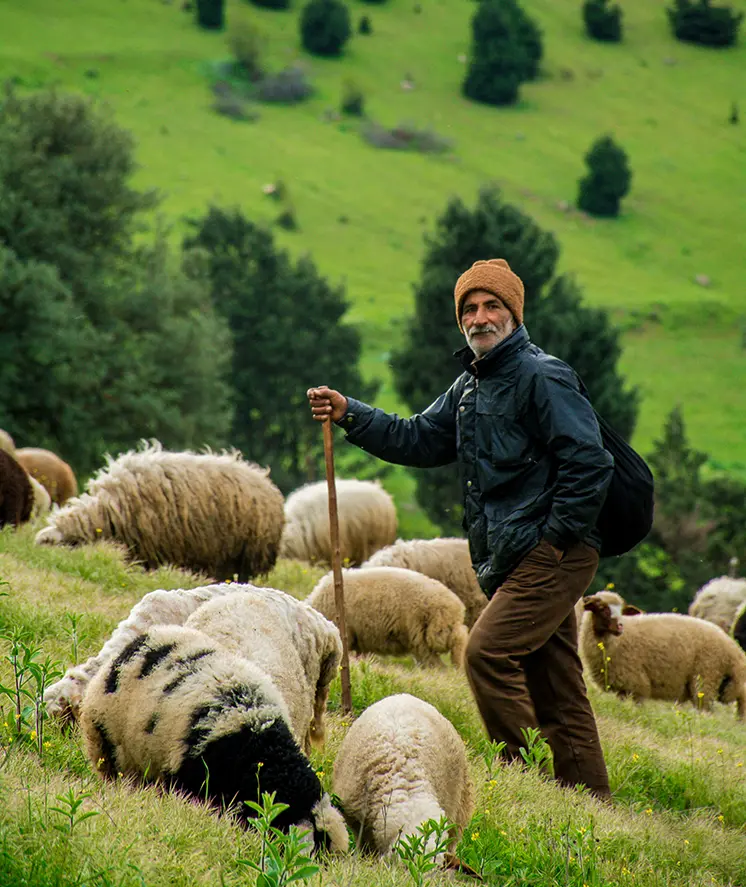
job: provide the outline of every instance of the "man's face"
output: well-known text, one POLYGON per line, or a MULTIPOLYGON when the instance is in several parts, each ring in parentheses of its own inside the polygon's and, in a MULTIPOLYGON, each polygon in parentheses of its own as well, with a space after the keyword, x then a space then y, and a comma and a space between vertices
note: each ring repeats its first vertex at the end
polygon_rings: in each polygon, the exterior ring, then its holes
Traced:
POLYGON ((516 329, 514 317, 502 300, 493 294, 482 290, 475 290, 468 294, 463 304, 461 320, 467 342, 478 360, 512 333, 516 329))

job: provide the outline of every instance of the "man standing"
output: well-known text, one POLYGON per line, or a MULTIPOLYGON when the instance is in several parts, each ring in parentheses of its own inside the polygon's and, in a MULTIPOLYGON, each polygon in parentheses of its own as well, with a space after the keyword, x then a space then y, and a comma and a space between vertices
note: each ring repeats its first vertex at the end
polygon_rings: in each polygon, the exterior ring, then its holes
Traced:
POLYGON ((563 785, 583 784, 600 797, 609 797, 608 779, 594 716, 587 698, 578 652, 574 605, 589 587, 598 566, 600 542, 595 526, 613 471, 613 457, 604 449, 595 415, 572 368, 533 345, 523 324, 524 284, 503 258, 477 262, 457 280, 455 291, 456 320, 468 343, 458 354, 465 371, 425 412, 403 420, 324 387, 308 389, 314 419, 331 418, 345 430, 349 441, 387 461, 414 467, 435 467, 458 461, 464 497, 464 523, 475 573, 490 601, 471 631, 466 656, 466 673, 490 738, 504 743, 507 758, 520 760, 519 748, 527 745, 520 728, 540 728, 553 751, 555 776, 563 785))

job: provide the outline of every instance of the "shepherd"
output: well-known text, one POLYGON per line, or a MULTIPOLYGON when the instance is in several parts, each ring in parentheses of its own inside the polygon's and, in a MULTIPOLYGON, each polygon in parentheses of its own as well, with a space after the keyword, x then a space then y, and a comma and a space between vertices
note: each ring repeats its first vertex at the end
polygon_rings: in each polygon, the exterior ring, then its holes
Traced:
POLYGON ((333 421, 344 429, 348 440, 387 462, 423 468, 459 463, 464 503, 464 526, 477 579, 489 602, 470 632, 465 665, 470 684, 490 740, 504 744, 504 757, 521 762, 529 729, 540 729, 552 750, 555 778, 565 786, 583 785, 602 800, 610 797, 609 782, 594 715, 588 699, 577 648, 578 633, 573 606, 589 587, 598 567, 602 539, 597 523, 614 471, 614 459, 604 446, 597 417, 573 368, 534 345, 523 323, 524 285, 502 258, 477 262, 459 277, 455 287, 456 321, 468 344, 456 354, 464 370, 448 390, 423 412, 405 420, 323 386, 307 390, 314 419, 333 421))

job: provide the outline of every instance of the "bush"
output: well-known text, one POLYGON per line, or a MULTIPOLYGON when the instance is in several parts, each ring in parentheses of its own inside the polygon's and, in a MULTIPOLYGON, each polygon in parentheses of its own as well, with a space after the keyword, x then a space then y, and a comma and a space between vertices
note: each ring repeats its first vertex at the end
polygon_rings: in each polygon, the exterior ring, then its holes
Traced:
POLYGON ((691 0, 675 0, 674 6, 666 9, 674 36, 681 41, 714 47, 726 47, 736 44, 740 23, 743 18, 743 13, 734 13, 729 6, 718 7, 712 6, 710 0, 700 0, 696 3, 691 0))
POLYGON ((594 39, 605 42, 620 42, 622 37, 622 28, 621 24, 622 14, 620 7, 616 4, 609 6, 609 0, 586 0, 583 6, 583 16, 587 34, 594 39))
POLYGON ((247 21, 238 21, 230 30, 228 42, 241 74, 250 81, 257 81, 262 77, 261 55, 261 37, 257 28, 247 21))
POLYGON ((199 26, 206 29, 219 30, 224 27, 224 0, 197 0, 196 5, 196 14, 197 22, 199 26))
POLYGON ((291 4, 290 0, 251 0, 252 3, 257 6, 269 9, 278 10, 285 10, 290 8, 291 4))
POLYGON ((626 153, 608 135, 596 141, 584 159, 589 167, 589 174, 580 181, 577 204, 579 208, 595 216, 614 217, 619 214, 620 200, 628 193, 631 182, 631 174, 626 153))
POLYGON ((303 9, 300 21, 301 39, 304 48, 314 54, 324 56, 337 56, 341 54, 344 46, 351 35, 351 28, 349 12, 347 6, 339 0, 312 0, 303 9))
POLYGON ((364 95, 360 89, 353 81, 348 80, 344 82, 342 98, 340 108, 341 112, 350 116, 356 116, 360 117, 364 116, 364 95))
POLYGON ((285 69, 277 73, 263 77, 258 84, 256 91, 257 98, 264 102, 294 104, 302 101, 313 95, 313 88, 307 78, 305 73, 301 67, 296 65, 285 69))
POLYGON ((258 115, 255 111, 251 110, 249 104, 240 96, 232 92, 217 93, 212 105, 212 109, 217 113, 238 121, 254 121, 258 119, 258 115))
POLYGON ((363 138, 372 145, 379 148, 399 150, 410 150, 425 153, 441 153, 452 149, 452 141, 438 134, 431 130, 419 129, 412 124, 404 122, 395 127, 388 129, 371 120, 362 130, 363 138))
POLYGON ((363 15, 360 19, 358 27, 358 32, 363 35, 370 35, 372 32, 372 26, 371 21, 368 15, 363 15))
POLYGON ((509 8, 500 0, 482 0, 472 20, 472 56, 462 88, 465 95, 473 100, 497 106, 512 104, 517 100, 521 82, 528 79, 528 73, 532 66, 525 44, 519 40, 514 16, 509 8))

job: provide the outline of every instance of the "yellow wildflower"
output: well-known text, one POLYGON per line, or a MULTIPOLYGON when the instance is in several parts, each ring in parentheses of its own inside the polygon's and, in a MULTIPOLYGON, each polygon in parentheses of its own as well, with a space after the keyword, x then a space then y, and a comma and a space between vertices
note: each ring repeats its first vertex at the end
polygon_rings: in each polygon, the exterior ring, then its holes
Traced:
POLYGON ((684 843, 685 845, 689 845, 689 840, 685 839, 684 838, 684 843))
POLYGON ((615 583, 611 582, 608 582, 606 586, 606 590, 613 590, 615 587, 615 583))
POLYGON ((633 753, 632 757, 632 761, 635 762, 639 760, 639 756, 637 753, 633 753))
POLYGON ((724 817, 722 814, 717 817, 717 818, 720 823, 724 822, 724 817))
POLYGON ((704 693, 703 691, 699 691, 697 695, 698 699, 702 699, 704 697, 704 693))
POLYGON ((647 815, 651 816, 653 812, 652 807, 651 809, 650 807, 646 809, 645 812, 647 815))
POLYGON ((723 750, 722 748, 718 748, 717 750, 717 754, 721 755, 723 754, 723 750))
POLYGON ((36 730, 32 730, 30 734, 30 737, 32 740, 36 740, 37 736, 38 735, 36 730))
POLYGON ((471 835, 471 840, 474 841, 478 840, 480 834, 479 831, 473 831, 471 835))

